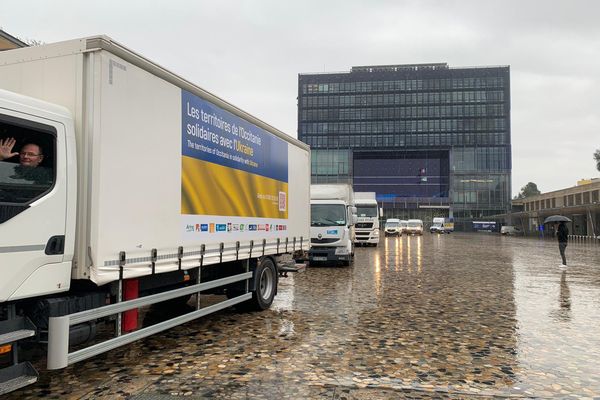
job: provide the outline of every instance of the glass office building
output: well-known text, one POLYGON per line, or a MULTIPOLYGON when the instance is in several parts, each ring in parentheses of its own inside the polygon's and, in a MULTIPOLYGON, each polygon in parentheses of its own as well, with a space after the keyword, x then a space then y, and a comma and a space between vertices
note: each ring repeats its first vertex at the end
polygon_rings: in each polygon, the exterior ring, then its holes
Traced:
POLYGON ((298 138, 312 147, 312 183, 352 183, 355 191, 376 192, 378 201, 384 210, 384 218, 421 218, 427 223, 435 216, 453 217, 457 230, 472 230, 472 221, 483 221, 487 216, 505 213, 510 209, 511 186, 510 83, 509 67, 450 68, 446 63, 427 64, 353 67, 350 72, 334 73, 300 74, 298 89, 298 138))

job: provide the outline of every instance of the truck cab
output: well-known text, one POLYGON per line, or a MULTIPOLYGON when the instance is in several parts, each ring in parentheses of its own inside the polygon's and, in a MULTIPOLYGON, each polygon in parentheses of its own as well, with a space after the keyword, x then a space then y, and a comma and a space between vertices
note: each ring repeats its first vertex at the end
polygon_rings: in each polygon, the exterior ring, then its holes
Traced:
POLYGON ((340 263, 347 266, 351 264, 354 254, 355 226, 357 219, 352 189, 349 185, 311 185, 311 226, 310 230, 311 240, 311 247, 309 251, 309 262, 340 263))
POLYGON ((355 192, 355 204, 357 211, 357 218, 355 243, 360 245, 365 244, 369 246, 378 246, 380 234, 379 229, 379 208, 376 199, 376 192, 355 192))
POLYGON ((445 233, 444 224, 444 222, 445 218, 441 218, 435 217, 437 218, 433 218, 432 224, 429 229, 430 233, 437 233, 441 234, 445 233))

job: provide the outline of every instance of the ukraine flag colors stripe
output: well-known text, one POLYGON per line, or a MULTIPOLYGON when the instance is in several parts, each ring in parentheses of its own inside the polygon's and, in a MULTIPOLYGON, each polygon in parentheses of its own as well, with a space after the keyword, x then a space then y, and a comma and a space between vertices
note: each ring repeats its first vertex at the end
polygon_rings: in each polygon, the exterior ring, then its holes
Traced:
POLYGON ((209 162, 200 160, 187 156, 182 156, 182 184, 181 213, 185 215, 206 215, 288 219, 287 200, 288 196, 288 183, 209 162), (280 192, 285 193, 285 205, 284 210, 280 212, 279 197, 280 192))

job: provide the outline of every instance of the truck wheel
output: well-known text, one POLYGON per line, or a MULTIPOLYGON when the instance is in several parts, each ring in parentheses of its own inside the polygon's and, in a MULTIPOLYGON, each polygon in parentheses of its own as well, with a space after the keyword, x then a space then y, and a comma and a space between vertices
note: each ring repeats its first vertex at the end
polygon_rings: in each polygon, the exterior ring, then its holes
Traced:
POLYGON ((238 310, 245 311, 261 311, 269 308, 273 302, 277 289, 278 276, 276 268, 271 258, 264 258, 256 268, 254 274, 255 284, 256 290, 252 292, 252 299, 246 302, 238 304, 235 306, 238 310))

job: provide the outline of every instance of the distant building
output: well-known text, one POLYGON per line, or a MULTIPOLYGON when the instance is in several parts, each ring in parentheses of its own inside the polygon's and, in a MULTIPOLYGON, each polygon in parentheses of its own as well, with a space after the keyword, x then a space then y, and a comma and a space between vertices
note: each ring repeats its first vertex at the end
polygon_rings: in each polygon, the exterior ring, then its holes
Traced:
POLYGON ((573 221, 568 224, 571 235, 589 236, 600 237, 600 178, 579 181, 576 186, 515 200, 513 200, 513 212, 495 218, 502 224, 515 225, 528 234, 537 234, 546 217, 553 215, 563 215, 568 217, 573 221))
POLYGON ((0 51, 4 50, 8 50, 23 47, 27 47, 28 45, 15 37, 1 30, 0 31, 0 51))
POLYGON ((434 216, 449 216, 454 218, 457 229, 470 230, 473 220, 485 220, 487 216, 504 213, 510 209, 511 189, 510 75, 508 67, 450 68, 446 63, 426 64, 352 67, 351 72, 299 74, 298 93, 298 138, 312 147, 312 183, 352 183, 356 191, 376 192, 378 201, 384 210, 384 218, 419 218, 430 223, 434 216))

